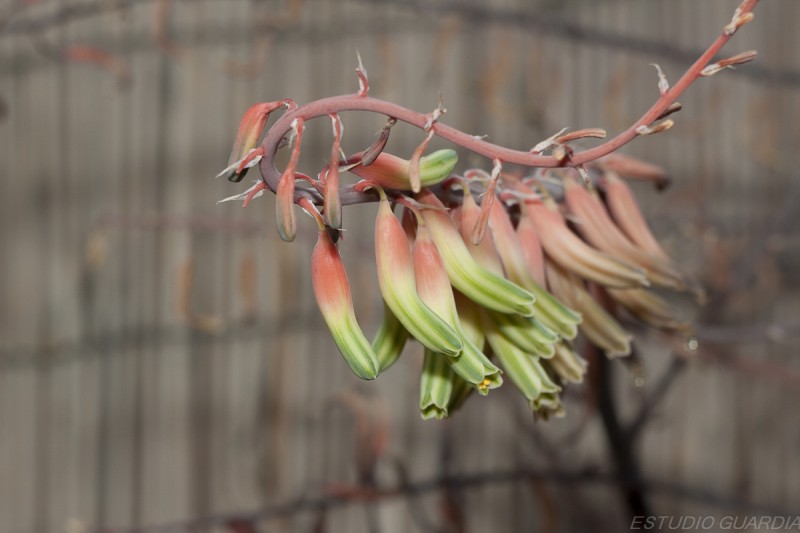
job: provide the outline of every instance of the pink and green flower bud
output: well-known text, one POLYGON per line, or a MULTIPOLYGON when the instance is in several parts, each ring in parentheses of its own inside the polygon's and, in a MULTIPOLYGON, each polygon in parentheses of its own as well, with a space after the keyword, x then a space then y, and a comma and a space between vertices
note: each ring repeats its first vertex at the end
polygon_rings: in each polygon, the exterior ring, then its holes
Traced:
POLYGON ((295 119, 292 125, 295 135, 295 144, 289 161, 278 183, 276 194, 276 218, 279 235, 283 241, 292 242, 296 235, 296 218, 293 210, 294 202, 296 169, 298 164, 304 128, 304 123, 302 119, 295 119))
POLYGON ((624 306, 637 319, 655 328, 670 332, 681 332, 688 333, 692 329, 685 321, 681 319, 678 312, 671 304, 661 297, 645 289, 633 289, 623 290, 607 288, 608 292, 612 298, 624 306))
MULTIPOLYGON (((524 350, 542 357, 550 357, 554 352, 553 343, 559 338, 555 332, 532 317, 523 317, 519 315, 498 313, 488 310, 488 315, 505 336, 524 350)), ((493 232, 489 231, 477 245, 472 244, 469 240, 471 234, 470 229, 479 219, 481 211, 469 192, 465 190, 464 200, 460 209, 460 225, 459 229, 471 254, 481 266, 499 275, 503 275, 504 270, 501 261, 494 244, 493 232)))
POLYGON ((516 229, 517 236, 520 243, 527 270, 539 286, 546 287, 546 282, 544 254, 540 241, 533 224, 527 216, 521 216, 516 229))
POLYGON ((362 379, 369 380, 374 379, 379 374, 379 363, 376 355, 357 322, 353 307, 349 282, 337 248, 326 229, 321 229, 312 257, 312 280, 314 293, 320 310, 338 348, 355 375, 362 379))
POLYGON ((458 291, 454 291, 454 299, 459 320, 464 336, 476 346, 482 350, 485 344, 485 336, 481 319, 481 312, 479 307, 471 300, 458 291))
POLYGON ((546 365, 564 382, 573 383, 577 384, 582 383, 587 367, 587 362, 582 358, 571 348, 567 342, 561 341, 556 346, 556 352, 553 358, 546 361, 546 365))
POLYGON ((474 385, 483 394, 487 394, 490 389, 499 387, 502 383, 499 369, 482 353, 481 349, 471 342, 463 330, 459 318, 451 285, 435 245, 429 235, 425 225, 420 225, 417 231, 417 236, 413 248, 413 257, 417 288, 420 298, 461 337, 463 348, 459 356, 448 361, 454 371, 463 379, 474 385))
POLYGON ((579 327, 581 331, 591 343, 601 349, 610 357, 630 355, 632 337, 622 327, 592 296, 585 288, 583 280, 553 263, 548 263, 547 268, 547 274, 550 289, 561 299, 580 311, 583 316, 583 320, 579 327))
POLYGON ((294 176, 288 176, 284 175, 279 181, 276 193, 276 219, 279 236, 284 241, 289 242, 293 241, 296 235, 296 218, 293 209, 295 202, 295 183, 294 176))
POLYGON ((531 403, 535 419, 548 420, 554 416, 559 418, 565 415, 562 402, 558 393, 544 393, 531 403))
POLYGON ((457 211, 460 215, 458 230, 469 252, 479 265, 498 276, 505 277, 505 273, 499 256, 497 252, 491 232, 487 235, 482 235, 480 240, 475 244, 472 239, 473 229, 479 225, 481 214, 481 209, 476 203, 466 187, 462 204, 457 211))
POLYGON ((234 144, 228 163, 228 167, 220 173, 217 177, 223 176, 232 181, 240 182, 249 168, 254 165, 248 164, 255 159, 250 153, 256 149, 259 138, 269 117, 272 112, 282 107, 289 107, 294 104, 290 99, 279 101, 255 104, 248 109, 243 116, 239 126, 234 144), (251 156, 251 161, 246 161, 247 157, 251 156))
POLYGON ((525 207, 525 216, 529 217, 535 228, 545 252, 554 262, 586 279, 607 287, 628 288, 649 285, 646 274, 642 269, 607 255, 589 246, 570 230, 563 217, 556 209, 538 202, 528 202, 525 207))
MULTIPOLYGON (((390 154, 383 152, 368 166, 358 165, 349 170, 362 178, 373 182, 383 187, 398 190, 412 190, 410 167, 411 162, 390 154)), ((419 177, 421 187, 428 187, 439 183, 448 177, 453 170, 458 160, 458 154, 453 149, 442 149, 420 158, 419 163, 419 177)))
POLYGON ((557 393, 561 388, 552 381, 537 358, 530 355, 503 336, 488 318, 484 322, 487 339, 499 361, 504 371, 515 385, 529 401, 533 410, 535 406, 534 401, 544 393, 557 393))
POLYGON ((469 397, 477 390, 475 386, 460 378, 456 375, 452 385, 452 391, 450 397, 450 401, 448 405, 448 414, 451 414, 460 409, 469 397))
POLYGON ((557 332, 564 338, 571 339, 577 335, 577 325, 581 320, 580 314, 567 307, 545 290, 541 285, 537 283, 530 271, 522 251, 523 247, 503 205, 496 201, 490 210, 489 224, 496 248, 509 279, 530 291, 534 294, 536 301, 534 305, 536 318, 549 328, 557 332))
POLYGON ((380 327, 373 340, 372 347, 378 360, 380 371, 383 372, 394 364, 401 354, 409 336, 407 331, 400 322, 387 305, 384 305, 384 311, 383 320, 380 327))
MULTIPOLYGON (((605 179, 606 203, 614 220, 631 241, 647 253, 672 265, 674 264, 653 235, 644 217, 632 192, 625 182, 610 171, 604 175, 605 179)), ((701 285, 690 276, 683 274, 683 280, 689 287, 699 302, 704 302, 706 298, 705 292, 701 285)))
POLYGON ((500 333, 507 339, 521 349, 533 355, 544 359, 552 357, 555 351, 554 345, 559 339, 558 335, 533 317, 524 317, 517 315, 508 315, 499 313, 487 312, 488 316, 500 333))
POLYGON ((574 180, 565 177, 564 182, 566 204, 569 210, 580 222, 576 227, 578 232, 592 245, 602 251, 638 266, 645 270, 648 278, 653 284, 677 290, 685 290, 688 285, 683 275, 671 261, 663 257, 656 257, 633 244, 614 222, 600 199, 574 180))
POLYGON ((527 316, 532 315, 534 298, 530 292, 480 266, 473 258, 455 226, 446 213, 438 209, 443 206, 432 192, 424 190, 417 197, 422 204, 433 206, 433 209, 421 209, 421 215, 437 248, 452 285, 466 296, 482 306, 499 312, 521 314, 527 316))
POLYGON ((331 149, 330 158, 324 182, 324 211, 325 219, 328 225, 334 228, 341 228, 342 224, 342 216, 341 211, 342 207, 339 192, 339 163, 341 150, 340 146, 342 134, 342 123, 338 115, 331 115, 334 138, 331 149))
POLYGON ((385 302, 407 331, 420 342, 433 351, 456 357, 462 351, 462 343, 456 332, 421 300, 417 292, 412 253, 403 227, 390 208, 388 201, 385 196, 380 200, 375 230, 375 243, 377 270, 380 289, 385 302))
POLYGON ((426 348, 424 352, 424 360, 420 383, 420 412, 423 419, 437 418, 442 419, 448 416, 448 407, 451 401, 454 381, 457 377, 447 362, 446 358, 426 348))

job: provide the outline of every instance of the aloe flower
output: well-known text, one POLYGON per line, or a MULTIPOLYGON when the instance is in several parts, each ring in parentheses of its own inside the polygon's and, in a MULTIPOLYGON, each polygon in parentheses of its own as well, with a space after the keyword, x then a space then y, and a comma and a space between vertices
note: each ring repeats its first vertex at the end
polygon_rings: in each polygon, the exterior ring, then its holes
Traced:
POLYGON ((578 218, 577 230, 587 241, 598 249, 640 267, 646 271, 648 278, 653 284, 677 290, 687 289, 687 284, 681 272, 667 258, 655 256, 634 245, 613 221, 599 198, 591 193, 573 179, 568 177, 563 180, 564 184, 566 205, 571 213, 578 218))
POLYGON ((425 225, 419 225, 413 249, 413 258, 417 289, 421 299, 460 336, 463 346, 462 351, 457 358, 451 358, 448 362, 456 374, 466 381, 474 385, 482 394, 486 394, 490 389, 498 387, 503 383, 499 370, 468 337, 462 328, 459 318, 451 285, 435 245, 430 236, 425 225))
POLYGON ((304 129, 304 121, 300 119, 295 119, 292 126, 295 137, 295 144, 289 161, 279 181, 276 193, 276 219, 279 236, 283 240, 289 242, 294 240, 296 233, 296 220, 293 208, 295 201, 295 186, 296 170, 299 158, 304 129))
POLYGON ((642 269, 598 251, 585 243, 569 229, 562 215, 554 208, 539 202, 526 202, 524 211, 524 215, 529 217, 535 228, 545 252, 554 262, 586 279, 608 287, 627 288, 650 285, 646 274, 642 269))
MULTIPOLYGON (((542 357, 550 357, 554 352, 553 344, 558 339, 558 335, 552 330, 534 318, 511 314, 500 313, 487 310, 487 314, 499 329, 503 335, 522 349, 542 357)), ((494 273, 502 276, 504 272, 503 265, 495 245, 494 236, 492 231, 487 232, 478 244, 472 244, 470 237, 476 224, 480 224, 481 210, 474 201, 468 189, 465 189, 464 199, 461 208, 458 212, 458 228, 471 254, 480 265, 494 273)))
POLYGON ((572 349, 566 342, 561 342, 556 345, 556 351, 554 357, 548 360, 546 363, 562 381, 572 383, 582 383, 587 367, 587 362, 576 353, 572 349))
POLYGON ((493 353, 497 356, 505 372, 520 391, 528 400, 532 409, 535 409, 534 401, 543 393, 555 393, 560 392, 560 388, 549 376, 538 359, 521 349, 500 333, 491 321, 487 319, 484 323, 484 327, 488 341, 492 348, 493 353))
MULTIPOLYGON (((386 188, 407 191, 412 190, 411 173, 411 161, 383 152, 378 155, 373 162, 367 166, 358 164, 350 169, 352 173, 386 188)), ((441 182, 451 174, 458 160, 458 154, 453 149, 443 149, 432 153, 419 159, 419 179, 422 187, 428 187, 441 182)))
POLYGON ((462 343, 456 332, 421 300, 417 292, 413 261, 410 247, 401 223, 392 212, 387 198, 383 195, 380 202, 375 228, 375 248, 379 285, 384 301, 409 333, 424 345, 433 351, 456 357, 462 351, 462 343))
POLYGON ((319 232, 318 240, 312 255, 312 279, 314 293, 320 310, 338 348, 355 375, 362 379, 369 380, 376 378, 379 371, 379 362, 370 344, 365 337, 357 322, 353 307, 349 282, 337 248, 327 230, 322 227, 319 232))
POLYGON ((547 266, 547 274, 550 289, 561 299, 582 313, 583 320, 579 327, 582 333, 596 346, 601 349, 610 357, 630 355, 632 337, 619 324, 592 296, 585 288, 583 280, 551 262, 547 266))
POLYGON ((613 299, 620 303, 638 319, 655 328, 667 331, 674 331, 689 332, 691 329, 687 323, 681 319, 677 310, 661 297, 649 291, 642 289, 621 290, 608 288, 607 291, 613 299))
POLYGON ((282 100, 273 102, 259 103, 252 106, 246 111, 241 120, 227 167, 216 177, 225 177, 231 181, 240 182, 249 168, 256 164, 263 154, 255 152, 258 140, 271 113, 282 107, 293 107, 294 103, 290 100, 282 100))
POLYGON ((384 304, 384 311, 382 323, 372 342, 372 347, 377 357, 379 363, 380 371, 383 372, 395 363, 401 354, 409 336, 408 332, 402 324, 392 312, 388 305, 384 304))
POLYGON ((509 279, 532 292, 537 299, 534 305, 536 318, 565 338, 570 340, 577 335, 577 325, 581 320, 580 314, 565 306, 537 283, 530 271, 522 251, 522 246, 505 209, 500 202, 495 202, 490 209, 489 224, 496 248, 509 279))
MULTIPOLYGON (((653 235, 628 185, 612 172, 607 172, 604 176, 605 180, 606 202, 614 221, 630 240, 645 252, 656 258, 662 259, 670 264, 674 264, 653 235)), ((706 298, 705 292, 698 282, 686 274, 682 274, 683 281, 688 284, 698 301, 702 303, 706 298)))
POLYGON ((420 383, 420 412, 423 419, 428 419, 432 418, 441 419, 448 416, 448 407, 451 401, 454 380, 456 376, 444 357, 426 348, 424 352, 424 360, 420 383))
POLYGON ((544 253, 537 233, 532 221, 526 216, 521 216, 518 222, 516 229, 517 237, 519 241, 527 270, 539 286, 545 287, 546 283, 544 253))
POLYGON ((477 303, 489 309, 504 313, 514 313, 528 316, 532 315, 534 298, 531 293, 506 279, 483 268, 474 260, 455 226, 446 213, 441 211, 443 205, 429 190, 423 190, 416 198, 423 204, 434 208, 421 209, 421 215, 438 250, 452 285, 465 295, 477 303))

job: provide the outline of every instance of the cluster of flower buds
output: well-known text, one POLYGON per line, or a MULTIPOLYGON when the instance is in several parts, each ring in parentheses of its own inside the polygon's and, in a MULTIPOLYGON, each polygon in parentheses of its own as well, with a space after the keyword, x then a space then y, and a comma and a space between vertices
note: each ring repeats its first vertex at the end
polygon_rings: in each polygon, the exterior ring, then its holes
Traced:
MULTIPOLYGON (((424 155, 419 149, 409 161, 383 151, 385 134, 370 149, 348 158, 341 154, 342 121, 331 115, 335 139, 329 163, 314 180, 295 172, 303 125, 292 124, 296 146, 281 182, 290 171, 291 193, 286 197, 278 185, 279 223, 282 238, 295 223, 285 221, 294 201, 318 222, 319 236, 312 257, 312 282, 319 308, 343 357, 357 377, 371 381, 395 363, 410 340, 416 340, 425 349, 420 382, 420 410, 423 418, 444 418, 456 410, 474 391, 485 396, 508 378, 527 400, 536 416, 545 417, 563 412, 560 396, 565 384, 582 382, 587 364, 573 348, 579 334, 611 357, 630 355, 632 338, 618 320, 622 310, 641 322, 667 332, 685 332, 688 328, 667 301, 651 290, 652 286, 702 295, 699 287, 670 260, 651 233, 631 192, 618 173, 638 175, 652 180, 658 169, 633 159, 616 156, 581 169, 582 181, 572 169, 543 170, 524 178, 504 174, 498 160, 491 173, 475 169, 454 176, 458 153, 447 148, 424 155), (344 168, 360 178, 353 189, 360 194, 374 194, 379 205, 375 227, 375 256, 379 286, 385 304, 382 324, 370 343, 355 317, 349 283, 337 245, 341 223, 339 174, 344 168), (294 199, 296 178, 308 181, 322 202, 309 195, 294 199)), ((254 145, 268 113, 286 102, 253 108, 244 119, 226 175, 242 175, 260 153, 254 145)), ((267 187, 261 182, 235 198, 247 203, 267 187)))
POLYGON ((654 290, 686 292, 703 301, 703 290, 672 261, 653 237, 630 189, 619 176, 634 177, 663 186, 667 180, 660 168, 615 153, 634 137, 665 132, 675 124, 669 117, 683 108, 676 99, 693 81, 753 60, 757 55, 751 51, 710 63, 735 32, 752 20, 756 0, 743 0, 721 34, 672 88, 660 66, 656 65, 660 98, 634 125, 603 145, 577 153, 569 144, 575 140, 606 137, 604 129, 562 130, 525 152, 501 148, 437 122, 446 110, 440 105, 426 116, 391 103, 368 97, 369 83, 359 56, 357 94, 321 99, 298 108, 291 99, 255 104, 243 116, 228 166, 218 175, 238 183, 252 166, 259 165, 262 176, 250 189, 222 201, 239 200, 245 205, 268 190, 275 192, 277 225, 282 240, 293 241, 296 231, 295 204, 316 220, 320 232, 312 258, 312 281, 320 310, 344 359, 359 378, 372 380, 394 363, 412 338, 425 347, 419 396, 422 418, 444 418, 454 411, 475 391, 484 396, 508 378, 528 401, 534 414, 545 418, 562 412, 561 393, 566 384, 582 382, 587 363, 574 350, 579 335, 612 358, 631 354, 632 337, 618 320, 624 316, 667 333, 688 334, 689 328, 669 302, 654 290), (348 279, 338 250, 344 204, 379 201, 375 232, 376 267, 385 310, 382 324, 370 343, 355 317, 348 279), (315 178, 297 171, 305 121, 328 115, 334 133, 329 160, 315 178), (375 141, 364 150, 347 158, 341 147, 343 125, 337 113, 344 110, 373 112, 390 117, 375 141), (408 160, 384 152, 391 129, 398 119, 413 125, 427 134, 408 160), (453 176, 458 159, 455 150, 441 150, 424 155, 434 135, 493 160, 492 172, 475 169, 453 176), (503 173, 503 161, 537 169, 532 176, 520 177, 503 173), (281 173, 275 166, 274 154, 285 145, 293 145, 289 161, 281 173), (256 146, 271 113, 282 108, 289 110, 267 132, 260 146, 256 146), (339 173, 348 171, 362 179, 353 186, 341 186, 339 173))

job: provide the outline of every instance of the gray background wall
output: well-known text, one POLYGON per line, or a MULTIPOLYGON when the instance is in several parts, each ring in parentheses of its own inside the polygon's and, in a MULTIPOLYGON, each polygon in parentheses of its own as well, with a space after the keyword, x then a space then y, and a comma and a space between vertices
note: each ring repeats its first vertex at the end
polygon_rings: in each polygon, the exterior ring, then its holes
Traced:
MULTIPOLYGON (((732 16, 735 0, 409 2, 398 0, 221 1, 5 0, 0 11, 0 531, 39 532, 195 523, 199 530, 220 530, 238 514, 264 509, 263 520, 230 525, 274 531, 435 531, 462 515, 467 531, 619 531, 630 523, 618 490, 590 384, 568 395, 566 419, 533 424, 512 387, 471 403, 449 423, 421 422, 416 410, 420 354, 409 348, 398 365, 372 384, 357 383, 339 357, 313 303, 308 260, 315 236, 313 224, 303 219, 297 242, 288 245, 276 238, 272 197, 261 198, 245 210, 214 202, 245 187, 211 179, 225 165, 240 115, 254 102, 290 97, 300 102, 355 90, 355 50, 361 51, 375 95, 427 112, 443 93, 447 123, 523 150, 564 126, 623 129, 657 97, 654 61, 674 80, 732 16), (366 457, 354 424, 368 420, 388 437, 388 451, 377 460, 376 479, 381 486, 396 486, 400 464, 411 482, 455 476, 461 481, 446 491, 428 490, 409 498, 387 495, 368 512, 358 499, 330 508, 296 505, 278 517, 270 515, 278 504, 319 499, 357 481, 357 464, 366 457), (64 51, 77 44, 101 48, 115 57, 113 69, 64 59, 64 51)), ((638 335, 646 383, 639 389, 625 365, 614 363, 616 397, 625 421, 652 403, 637 451, 651 507, 659 514, 761 515, 800 510, 798 323, 800 91, 800 4, 792 0, 768 0, 726 51, 760 50, 759 62, 697 83, 681 100, 685 107, 670 133, 635 141, 624 151, 665 166, 675 184, 662 194, 635 184, 638 195, 665 246, 707 284, 718 304, 697 314, 700 349, 690 365, 672 364, 672 339, 644 333, 638 335), (658 385, 665 371, 674 377, 662 399, 658 385)), ((370 248, 373 205, 347 209, 344 252, 364 329, 374 332, 381 309, 370 248)), ((320 122, 308 128, 302 163, 309 173, 326 161, 330 126, 320 122)), ((351 152, 370 142, 382 119, 346 114, 344 147, 351 152)), ((408 155, 421 139, 418 131, 397 127, 389 149, 408 155)), ((463 154, 460 168, 488 163, 463 154)))

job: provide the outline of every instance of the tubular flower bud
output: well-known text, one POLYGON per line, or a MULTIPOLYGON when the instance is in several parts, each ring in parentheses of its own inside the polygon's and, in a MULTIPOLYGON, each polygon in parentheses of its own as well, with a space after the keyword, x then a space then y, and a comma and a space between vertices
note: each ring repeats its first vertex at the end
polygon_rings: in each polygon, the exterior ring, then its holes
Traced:
MULTIPOLYGON (((605 177, 606 203, 613 218, 618 226, 630 240, 650 256, 663 260, 674 270, 678 270, 672 261, 654 237, 630 189, 625 182, 611 172, 606 172, 605 177)), ((683 284, 688 284, 697 299, 701 302, 705 300, 705 293, 702 287, 693 279, 685 274, 681 274, 681 280, 683 284)))
POLYGON ((384 311, 383 320, 380 327, 373 340, 372 347, 378 360, 380 371, 384 371, 394 364, 401 354, 404 347, 408 339, 409 334, 388 306, 384 304, 384 311))
POLYGON ((251 165, 247 164, 243 165, 244 161, 256 147, 259 138, 269 116, 272 112, 282 107, 288 107, 293 105, 290 99, 272 102, 255 104, 248 109, 243 116, 239 126, 231 154, 228 163, 228 167, 221 172, 217 177, 225 177, 231 181, 240 182, 251 165))
POLYGON ((486 312, 489 318, 500 333, 509 341, 513 343, 519 348, 537 357, 546 359, 552 357, 555 351, 555 343, 559 340, 559 336, 540 322, 532 317, 524 317, 517 315, 509 315, 491 312, 486 312))
POLYGON ((487 339, 492 348, 493 352, 498 358, 503 369, 515 385, 529 401, 531 408, 535 409, 534 401, 543 393, 556 393, 561 391, 560 387, 554 383, 537 359, 506 339, 487 317, 484 322, 487 339))
POLYGON ((448 414, 450 415, 460 408, 466 401, 477 389, 471 384, 455 375, 452 386, 452 390, 448 407, 448 414))
POLYGON ((441 419, 448 416, 448 407, 450 403, 453 390, 453 384, 456 377, 453 371, 442 356, 426 348, 424 354, 424 360, 420 384, 420 412, 423 419, 428 419, 432 418, 441 419))
POLYGON ((380 201, 375 230, 375 248, 379 285, 384 300, 393 313, 411 335, 431 350, 451 356, 456 356, 462 351, 462 344, 456 332, 422 301, 417 292, 411 249, 401 224, 391 210, 388 200, 384 197, 380 201))
POLYGON ((367 380, 373 379, 378 375, 379 365, 377 357, 358 324, 353 308, 349 282, 337 248, 327 230, 321 229, 312 256, 312 279, 314 292, 318 305, 336 344, 348 365, 359 378, 367 380))
POLYGON ((324 213, 326 221, 331 227, 337 228, 341 228, 342 223, 341 218, 341 202, 339 194, 339 169, 340 147, 342 132, 342 123, 338 115, 331 115, 334 138, 331 149, 330 158, 324 183, 324 213))
MULTIPOLYGON (((421 215, 438 250, 452 285, 475 302, 489 309, 504 313, 514 313, 529 316, 533 314, 533 304, 534 298, 531 293, 515 284, 481 267, 473 258, 448 215, 437 209, 421 209, 421 215)), ((429 191, 424 190, 417 197, 422 204, 437 207, 443 207, 440 201, 429 191)))
POLYGON ((532 402, 532 407, 535 419, 549 420, 553 416, 560 418, 565 415, 564 409, 558 393, 542 393, 537 399, 532 402))
POLYGON ((465 191, 463 202, 459 212, 459 219, 458 228, 461 236, 467 248, 472 256, 482 267, 499 276, 504 277, 505 275, 504 269, 496 248, 491 233, 483 236, 476 245, 471 238, 473 232, 472 228, 476 228, 481 215, 481 210, 474 200, 467 187, 465 191))
POLYGON ((509 279, 532 292, 536 298, 534 306, 536 312, 535 316, 548 327, 554 330, 566 339, 573 339, 577 333, 576 325, 581 322, 581 315, 565 306, 545 290, 536 282, 528 269, 522 250, 522 245, 519 240, 506 211, 498 201, 491 208, 489 219, 489 225, 493 235, 496 248, 509 279))
POLYGON ((526 216, 521 216, 516 229, 517 237, 520 243, 527 270, 539 286, 546 287, 546 282, 544 254, 539 237, 531 220, 526 216))
POLYGON ((644 251, 633 244, 614 223, 601 201, 573 179, 565 178, 564 182, 566 203, 571 213, 580 219, 580 223, 575 225, 579 233, 591 244, 602 251, 641 267, 646 271, 648 279, 657 285, 683 291, 687 286, 682 274, 668 259, 658 258, 644 251))
POLYGON ((583 321, 579 326, 581 331, 594 345, 603 350, 609 357, 630 355, 631 343, 632 338, 609 313, 604 310, 584 287, 582 280, 573 274, 566 271, 557 265, 550 263, 547 267, 549 287, 557 296, 582 313, 583 321))
POLYGON ((607 289, 609 294, 639 320, 653 327, 670 332, 688 332, 691 328, 678 315, 677 311, 664 299, 649 291, 642 289, 631 289, 627 290, 607 289))
POLYGON ((545 362, 563 382, 576 383, 581 383, 586 372, 587 362, 582 358, 565 342, 559 342, 556 346, 556 351, 554 357, 545 362))
POLYGON ((543 204, 533 202, 526 205, 525 213, 533 223, 540 238, 544 251, 554 262, 586 279, 608 287, 625 288, 649 285, 645 272, 639 268, 602 253, 587 245, 568 228, 565 220, 558 211, 543 204))
POLYGON ((304 124, 302 119, 295 119, 292 126, 296 136, 295 143, 290 159, 279 181, 276 193, 276 218, 279 235, 282 240, 289 242, 294 240, 296 233, 296 221, 293 209, 295 188, 295 174, 299 159, 301 143, 304 129, 304 124))
MULTIPOLYGON (((369 166, 357 165, 349 170, 362 178, 373 182, 385 188, 408 191, 412 190, 410 167, 411 162, 382 151, 369 166)), ((442 149, 420 158, 419 163, 419 176, 421 187, 428 187, 439 183, 449 176, 458 161, 458 154, 453 149, 442 149)))
POLYGON ((482 394, 486 394, 490 389, 499 387, 502 383, 499 370, 482 352, 480 348, 471 342, 461 327, 452 289, 438 252, 424 225, 420 225, 417 231, 417 236, 413 248, 413 258, 417 290, 422 300, 460 336, 463 346, 461 354, 456 358, 448 361, 454 371, 464 380, 474 385, 482 394))

